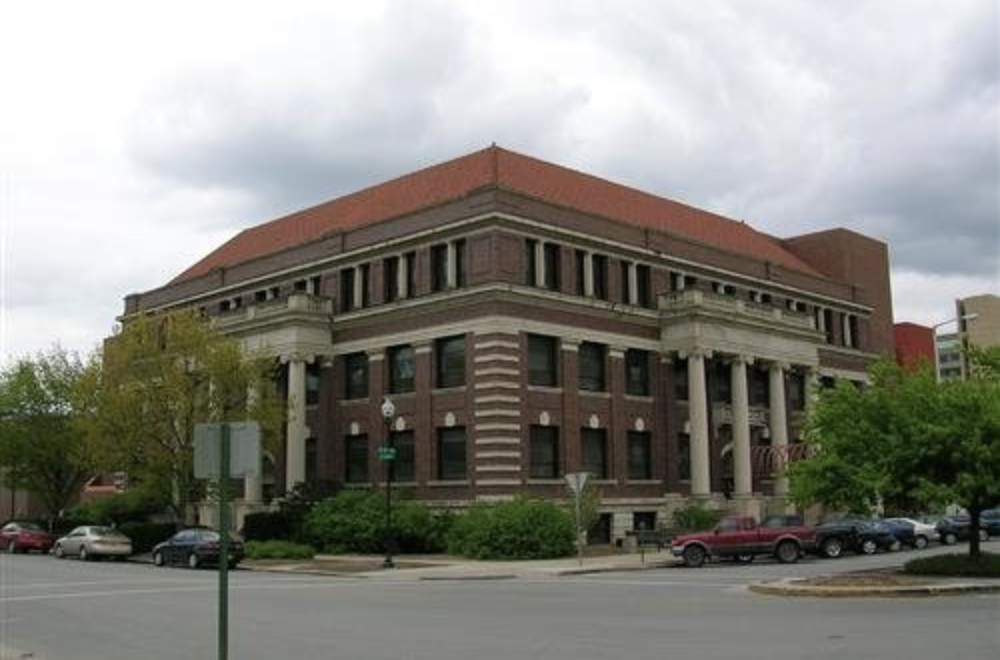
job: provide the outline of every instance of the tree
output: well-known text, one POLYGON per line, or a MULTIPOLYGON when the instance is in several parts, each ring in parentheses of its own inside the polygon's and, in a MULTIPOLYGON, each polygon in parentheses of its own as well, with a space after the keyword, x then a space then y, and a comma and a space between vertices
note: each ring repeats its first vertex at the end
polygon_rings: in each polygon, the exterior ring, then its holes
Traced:
POLYGON ((801 505, 820 503, 837 508, 869 512, 879 503, 889 509, 902 510, 955 503, 962 505, 970 514, 972 533, 969 556, 976 560, 980 555, 978 533, 980 512, 1000 500, 1000 371, 990 366, 1000 363, 994 350, 973 353, 973 377, 968 380, 938 383, 929 367, 909 373, 887 360, 872 366, 870 384, 861 388, 844 382, 820 393, 819 400, 806 425, 806 441, 813 446, 812 457, 795 463, 789 467, 792 498, 801 505))
POLYGON ((88 450, 105 470, 125 470, 131 479, 170 483, 172 510, 178 519, 187 519, 190 503, 200 495, 193 473, 194 426, 198 423, 252 419, 260 422, 265 444, 275 444, 283 412, 275 387, 275 360, 245 352, 238 341, 221 334, 194 311, 186 310, 137 317, 127 320, 120 332, 106 343, 104 351, 91 361, 80 394, 89 412, 86 422, 88 450))
POLYGON ((73 393, 85 370, 79 358, 59 348, 54 348, 31 359, 24 357, 0 372, 0 464, 13 478, 12 488, 19 487, 39 497, 51 519, 68 506, 77 494, 90 472, 84 449, 83 436, 76 422, 77 412, 73 393))

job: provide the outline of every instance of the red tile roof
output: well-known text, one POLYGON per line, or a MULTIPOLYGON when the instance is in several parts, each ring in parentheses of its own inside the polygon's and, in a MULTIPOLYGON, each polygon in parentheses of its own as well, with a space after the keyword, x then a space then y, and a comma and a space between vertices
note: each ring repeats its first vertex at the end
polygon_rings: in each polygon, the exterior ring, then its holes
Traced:
POLYGON ((176 277, 172 283, 194 278, 218 268, 230 266, 322 238, 328 235, 409 213, 461 198, 478 189, 494 186, 527 195, 547 202, 626 223, 659 230, 815 275, 820 273, 783 246, 780 240, 757 231, 741 222, 567 168, 493 146, 488 148, 412 173, 243 231, 176 277))

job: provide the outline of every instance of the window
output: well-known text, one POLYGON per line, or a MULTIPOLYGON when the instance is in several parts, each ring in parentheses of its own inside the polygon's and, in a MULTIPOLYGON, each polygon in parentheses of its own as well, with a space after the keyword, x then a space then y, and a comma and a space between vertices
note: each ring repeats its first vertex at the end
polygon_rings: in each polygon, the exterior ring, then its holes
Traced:
POLYGON ((689 399, 688 376, 688 365, 686 360, 676 359, 673 364, 673 376, 674 392, 677 399, 681 401, 686 401, 689 399))
POLYGON ((262 289, 255 292, 254 297, 255 302, 265 302, 268 298, 268 293, 266 289, 262 289))
POLYGON ((619 262, 620 264, 620 298, 625 303, 629 305, 632 299, 631 296, 630 274, 632 263, 623 260, 619 262))
POLYGON ((608 300, 608 260, 606 256, 594 254, 591 259, 593 274, 593 293, 594 297, 600 300, 608 300))
POLYGON ((651 271, 648 265, 637 265, 636 270, 637 288, 637 301, 638 305, 647 308, 652 307, 651 288, 651 271))
POLYGON ((712 401, 716 403, 732 403, 732 369, 731 365, 721 361, 714 361, 714 372, 712 382, 712 401))
POLYGON ((834 344, 834 320, 833 311, 826 307, 823 311, 823 319, 825 331, 826 342, 830 344, 834 344))
POLYGON ((769 406, 769 375, 766 371, 752 367, 747 369, 749 393, 749 404, 752 406, 769 406))
POLYGON ((584 250, 575 250, 576 290, 576 294, 581 296, 585 295, 585 286, 586 254, 584 250))
POLYGON ((529 478, 544 479, 554 479, 560 477, 559 450, 559 429, 555 427, 532 425, 530 429, 529 446, 529 478))
POLYGON ((297 292, 306 292, 308 287, 308 283, 306 279, 296 280, 293 284, 293 289, 297 292))
POLYGON ((354 268, 345 268, 340 270, 340 308, 342 312, 348 312, 355 308, 356 303, 355 298, 355 273, 354 268))
POLYGON ((625 354, 625 366, 626 394, 637 396, 648 396, 650 392, 649 381, 649 355, 648 351, 636 349, 628 349, 625 354))
POLYGON ((400 257, 394 256, 385 259, 383 263, 384 295, 385 302, 393 302, 400 299, 399 283, 400 263, 400 257))
POLYGON ((805 382, 804 374, 793 372, 789 373, 786 381, 789 406, 791 410, 796 411, 804 410, 806 401, 805 382))
POLYGON ((368 460, 369 456, 367 435, 359 435, 355 436, 346 436, 345 441, 345 482, 350 483, 363 483, 369 481, 368 460))
POLYGON ((689 481, 691 478, 691 465, 690 460, 691 456, 690 449, 690 434, 683 433, 678 436, 678 479, 684 481, 689 481))
POLYGON ((448 274, 448 261, 447 263, 448 250, 446 244, 439 244, 431 247, 431 280, 432 291, 436 292, 445 290, 447 288, 448 274))
POLYGON ((459 239, 454 242, 455 262, 456 260, 455 269, 456 276, 455 287, 465 287, 467 282, 466 269, 466 243, 465 239, 459 239))
POLYGON ((436 370, 436 387, 443 388, 461 387, 465 385, 465 339, 463 335, 440 339, 435 342, 436 370))
POLYGON ((556 387, 557 383, 557 343, 554 337, 540 335, 528 334, 528 381, 530 385, 556 387))
POLYGON ((544 246, 545 278, 544 287, 550 290, 560 290, 560 248, 557 244, 547 243, 544 246))
POLYGON ((390 462, 394 480, 404 482, 415 482, 415 444, 413 431, 395 431, 390 434, 390 445, 396 449, 395 459, 390 462))
POLYGON ((451 480, 463 480, 467 479, 466 458, 466 435, 464 427, 438 428, 437 461, 437 478, 442 481, 451 480))
POLYGON ((399 393, 412 392, 414 388, 415 372, 415 354, 412 346, 408 345, 390 347, 388 351, 389 373, 389 393, 399 393))
POLYGON ((409 252, 403 256, 406 279, 405 284, 406 284, 405 291, 400 292, 402 297, 411 298, 416 296, 416 252, 409 252))
POLYGON ((525 239, 524 261, 525 269, 525 283, 530 286, 537 286, 536 249, 539 241, 532 239, 525 239))
POLYGON ((676 271, 670 271, 669 276, 671 291, 682 291, 685 287, 685 278, 684 274, 676 271))
POLYGON ((579 349, 579 390, 602 392, 606 390, 605 371, 606 345, 590 342, 581 342, 579 349))
POLYGON ((362 352, 348 354, 344 357, 345 377, 345 399, 361 399, 368 397, 368 357, 366 353, 362 352))
POLYGON ((606 436, 606 429, 600 429, 582 428, 581 433, 581 464, 582 470, 591 474, 594 479, 608 479, 609 472, 606 436))
POLYGON ((316 438, 311 437, 306 439, 305 444, 305 479, 307 483, 315 483, 318 478, 318 467, 319 463, 318 456, 318 444, 316 438))
POLYGON ((306 364, 306 406, 315 406, 319 403, 320 389, 320 367, 318 363, 306 364))
POLYGON ((360 301, 356 300, 356 306, 362 308, 370 306, 370 288, 369 284, 370 280, 370 264, 364 264, 359 267, 361 282, 360 286, 361 292, 360 301))
POLYGON ((650 432, 629 431, 627 436, 628 444, 628 478, 635 480, 647 480, 652 478, 651 437, 650 432))

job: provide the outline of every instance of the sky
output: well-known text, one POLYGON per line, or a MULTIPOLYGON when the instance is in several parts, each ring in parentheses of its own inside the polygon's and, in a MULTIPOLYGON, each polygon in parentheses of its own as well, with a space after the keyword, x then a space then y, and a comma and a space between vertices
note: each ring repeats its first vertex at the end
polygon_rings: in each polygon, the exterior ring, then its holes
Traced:
POLYGON ((955 298, 1000 291, 1000 3, 993 0, 841 0, 460 1, 434 0, 339 2, 77 2, 5 2, 0 9, 0 361, 59 347, 87 355, 112 331, 126 294, 158 288, 242 229, 497 142, 504 147, 726 215, 780 238, 840 225, 889 243, 895 320, 933 324, 953 318, 955 298))

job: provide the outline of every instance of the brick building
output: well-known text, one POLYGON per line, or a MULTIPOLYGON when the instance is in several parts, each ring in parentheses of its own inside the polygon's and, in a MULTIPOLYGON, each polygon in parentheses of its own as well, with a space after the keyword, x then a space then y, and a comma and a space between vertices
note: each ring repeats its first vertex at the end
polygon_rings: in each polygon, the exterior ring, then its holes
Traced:
POLYGON ((931 327, 909 322, 902 322, 894 324, 895 355, 897 364, 910 368, 915 368, 924 363, 932 367, 936 365, 934 331, 931 327))
POLYGON ((781 506, 786 484, 776 473, 782 461, 795 456, 810 381, 837 376, 861 380, 871 359, 894 348, 886 245, 842 228, 781 240, 715 214, 493 146, 243 231, 161 288, 125 298, 125 313, 197 305, 225 331, 279 359, 290 411, 282 453, 269 458, 265 480, 247 480, 245 501, 251 504, 298 481, 325 480, 351 487, 379 486, 384 474, 376 453, 387 432, 378 406, 389 395, 397 408, 390 427, 397 454, 395 480, 424 500, 447 507, 519 493, 564 497, 563 474, 589 470, 603 491, 605 536, 650 523, 692 497, 723 507, 756 512, 781 506))

